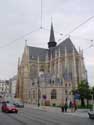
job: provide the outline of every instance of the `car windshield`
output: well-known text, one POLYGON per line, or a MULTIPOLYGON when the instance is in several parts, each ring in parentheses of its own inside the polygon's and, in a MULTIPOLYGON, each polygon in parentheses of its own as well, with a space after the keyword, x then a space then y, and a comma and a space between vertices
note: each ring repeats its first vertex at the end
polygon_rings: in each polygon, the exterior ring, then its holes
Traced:
POLYGON ((14 105, 10 103, 7 103, 7 106, 10 107, 14 107, 14 105))
POLYGON ((24 104, 20 101, 16 100, 15 103, 22 104, 24 104))

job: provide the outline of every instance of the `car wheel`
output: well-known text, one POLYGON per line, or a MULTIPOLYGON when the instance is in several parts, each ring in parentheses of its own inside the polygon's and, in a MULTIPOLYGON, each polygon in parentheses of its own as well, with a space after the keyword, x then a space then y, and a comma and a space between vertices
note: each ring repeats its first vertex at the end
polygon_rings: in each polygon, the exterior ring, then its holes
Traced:
POLYGON ((91 116, 89 115, 90 120, 91 118, 91 116))
POLYGON ((7 113, 10 112, 6 110, 5 112, 7 113))
POLYGON ((17 114, 18 112, 19 111, 14 112, 17 114))

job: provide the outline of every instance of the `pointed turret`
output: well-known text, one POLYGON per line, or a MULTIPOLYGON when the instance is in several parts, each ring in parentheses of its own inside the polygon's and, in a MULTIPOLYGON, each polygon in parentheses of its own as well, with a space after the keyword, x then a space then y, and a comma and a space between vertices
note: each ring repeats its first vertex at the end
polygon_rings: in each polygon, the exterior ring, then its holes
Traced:
POLYGON ((51 23, 51 25, 50 36, 48 44, 48 48, 55 47, 57 43, 55 41, 54 31, 53 27, 53 23, 51 23))

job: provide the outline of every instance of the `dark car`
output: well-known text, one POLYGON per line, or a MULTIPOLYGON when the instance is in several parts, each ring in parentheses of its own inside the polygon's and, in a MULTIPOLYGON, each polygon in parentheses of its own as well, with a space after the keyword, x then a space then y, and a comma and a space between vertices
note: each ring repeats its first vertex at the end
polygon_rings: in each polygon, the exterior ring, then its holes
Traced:
POLYGON ((17 113, 18 111, 18 110, 13 104, 5 102, 3 102, 1 108, 2 112, 8 112, 6 113, 10 112, 17 113))
POLYGON ((16 101, 13 103, 16 107, 20 108, 24 108, 24 103, 20 101, 16 101))

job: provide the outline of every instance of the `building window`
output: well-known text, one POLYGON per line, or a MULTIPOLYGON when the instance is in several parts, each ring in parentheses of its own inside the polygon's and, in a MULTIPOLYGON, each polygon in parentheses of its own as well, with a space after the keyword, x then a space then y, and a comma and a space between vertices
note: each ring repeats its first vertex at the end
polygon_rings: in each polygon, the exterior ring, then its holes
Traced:
POLYGON ((69 84, 69 88, 71 86, 70 82, 69 84))
POLYGON ((70 91, 69 94, 70 95, 73 93, 70 91))
POLYGON ((55 89, 54 88, 51 92, 51 99, 56 99, 57 95, 57 93, 55 89))
POLYGON ((66 89, 65 92, 66 96, 68 93, 68 91, 66 89))
POLYGON ((51 83, 51 78, 49 81, 50 85, 51 83))
POLYGON ((67 83, 66 82, 65 87, 67 87, 67 83))
POLYGON ((54 80, 52 80, 53 85, 54 84, 54 80))
POLYGON ((35 90, 33 90, 33 99, 35 99, 35 90))
POLYGON ((40 71, 43 71, 44 73, 44 66, 42 64, 40 67, 40 71))
POLYGON ((33 85, 36 83, 32 82, 32 86, 33 85))

